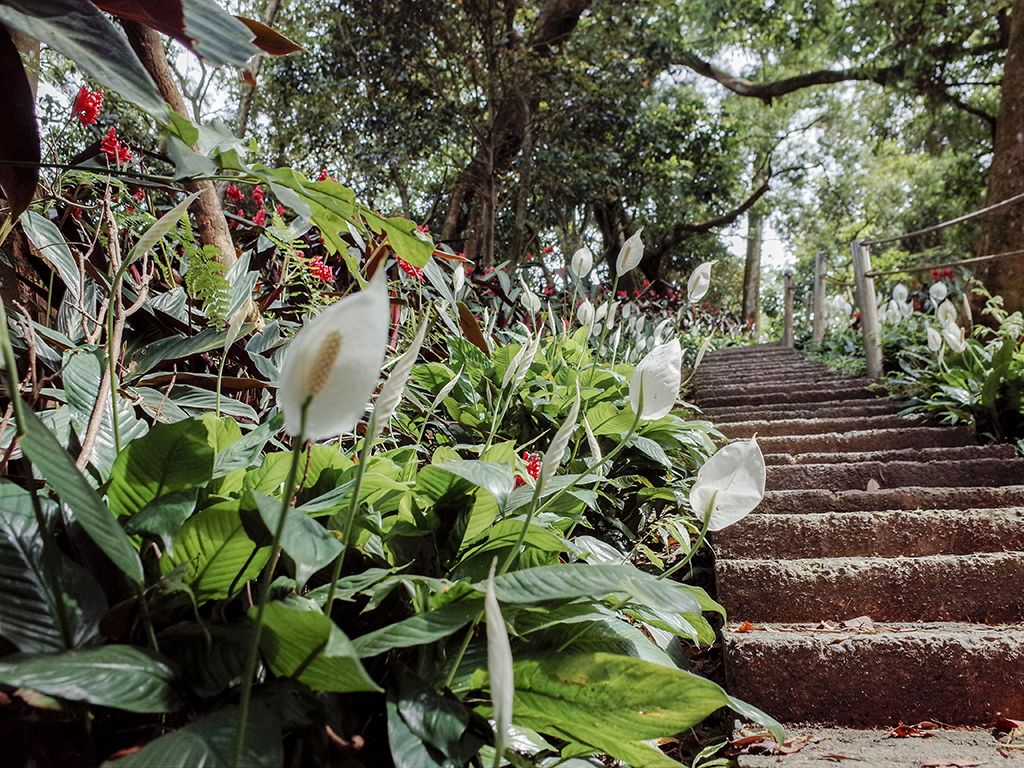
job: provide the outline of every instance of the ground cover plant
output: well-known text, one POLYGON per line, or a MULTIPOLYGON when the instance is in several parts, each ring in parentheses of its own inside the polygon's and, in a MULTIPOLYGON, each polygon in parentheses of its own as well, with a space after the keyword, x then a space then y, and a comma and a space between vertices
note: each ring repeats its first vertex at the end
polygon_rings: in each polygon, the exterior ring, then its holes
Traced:
MULTIPOLYGON (((600 296, 585 284, 587 253, 576 253, 565 285, 543 301, 526 282, 466 274, 462 258, 404 219, 380 215, 336 180, 248 162, 245 146, 221 126, 200 126, 155 104, 140 75, 97 68, 113 50, 77 51, 85 69, 157 118, 166 154, 129 147, 111 125, 75 163, 60 162, 42 178, 42 192, 4 222, 6 244, 28 252, 30 291, 0 308, 5 402, 0 489, 0 665, 6 753, 15 761, 57 765, 597 765, 599 755, 633 766, 679 765, 656 746, 726 706, 782 735, 776 723, 687 668, 685 648, 712 644, 718 604, 685 577, 706 533, 737 521, 757 504, 764 490, 764 463, 754 440, 715 449, 715 428, 677 403, 683 367, 696 368, 712 328, 731 324, 696 308, 712 280, 710 263, 696 270, 685 295, 600 296), (223 180, 233 229, 233 259, 199 238, 189 207, 204 191, 186 192, 181 179, 199 173, 223 180)), ((99 87, 86 83, 68 110, 74 131, 94 125, 104 109, 99 87)), ((3 20, 36 35, 69 23, 18 12, 3 20)), ((638 235, 619 252, 618 276, 636 267, 644 250, 638 235)))

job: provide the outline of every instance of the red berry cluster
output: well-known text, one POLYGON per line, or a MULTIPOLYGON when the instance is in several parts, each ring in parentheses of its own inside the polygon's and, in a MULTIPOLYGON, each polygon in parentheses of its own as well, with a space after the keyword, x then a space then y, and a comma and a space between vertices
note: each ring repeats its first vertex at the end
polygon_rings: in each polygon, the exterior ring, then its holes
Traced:
POLYGON ((110 161, 116 161, 119 165, 126 164, 133 154, 128 148, 117 139, 115 128, 112 126, 104 137, 101 142, 100 150, 110 161))
POLYGON ((83 126, 89 125, 95 123, 101 110, 103 102, 103 93, 102 88, 91 92, 87 85, 83 84, 80 89, 73 103, 72 112, 72 117, 78 116, 83 126))
POLYGON ((400 258, 397 258, 398 266, 406 273, 424 283, 425 279, 422 269, 411 265, 407 262, 400 258))
MULTIPOLYGON (((522 458, 526 464, 526 468, 529 475, 536 480, 540 474, 542 466, 542 458, 540 454, 523 451, 522 458)), ((523 486, 526 482, 522 476, 517 474, 516 477, 516 487, 523 486)))
POLYGON ((310 272, 325 283, 329 283, 333 281, 333 270, 324 263, 321 256, 317 254, 309 263, 310 272))
POLYGON ((933 280, 937 280, 944 277, 952 277, 952 269, 950 268, 943 269, 945 270, 934 269, 931 273, 933 280))

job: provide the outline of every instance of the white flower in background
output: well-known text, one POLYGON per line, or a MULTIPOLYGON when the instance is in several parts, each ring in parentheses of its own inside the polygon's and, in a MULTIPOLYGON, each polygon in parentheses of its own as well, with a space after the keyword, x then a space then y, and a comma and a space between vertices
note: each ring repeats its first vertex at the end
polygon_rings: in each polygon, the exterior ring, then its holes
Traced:
POLYGON ((708 520, 708 530, 718 531, 738 521, 750 513, 761 501, 765 492, 766 469, 762 453, 754 438, 732 442, 721 449, 704 464, 699 471, 689 496, 692 511, 699 520, 708 520))
POLYGON ((639 351, 644 351, 647 347, 647 339, 644 337, 642 337, 637 340, 636 345, 636 349, 639 351))
POLYGON ((914 311, 914 308, 912 303, 908 301, 898 302, 898 307, 901 314, 904 319, 908 318, 912 316, 914 311))
POLYGON ((593 256, 590 250, 587 246, 582 246, 573 256, 570 263, 570 267, 573 273, 577 278, 582 279, 590 273, 593 265, 593 256))
POLYGON ((617 350, 620 342, 621 336, 620 329, 616 328, 613 332, 610 340, 611 346, 613 350, 617 350))
POLYGON ((938 304, 936 311, 936 315, 937 319, 942 326, 950 323, 956 324, 958 313, 957 309, 951 300, 945 300, 938 304))
POLYGON ((419 355, 428 325, 428 321, 426 317, 421 320, 418 330, 407 349, 395 364, 391 374, 383 386, 375 404, 372 425, 373 429, 372 436, 374 438, 379 435, 395 413, 403 395, 414 364, 419 355))
POLYGON ((384 270, 379 270, 365 289, 338 301, 307 322, 289 344, 282 365, 277 396, 285 421, 287 434, 313 440, 334 437, 352 430, 362 415, 378 380, 385 354, 390 317, 390 302, 384 270), (306 401, 306 428, 302 430, 302 411, 306 401))
POLYGON ((521 302, 524 307, 530 314, 535 314, 541 310, 542 303, 539 297, 531 291, 524 281, 520 277, 520 283, 522 291, 521 298, 521 302))
POLYGON ((931 352, 936 353, 942 348, 943 338, 940 332, 932 326, 928 326, 927 331, 927 341, 928 347, 931 352))
POLYGON ((852 313, 852 305, 844 297, 836 295, 830 300, 827 306, 826 314, 829 324, 834 327, 844 326, 848 324, 852 313))
POLYGON ((628 320, 632 313, 633 308, 631 303, 627 303, 622 306, 621 312, 621 316, 623 320, 628 320))
POLYGON ((967 343, 965 337, 965 330, 954 323, 944 323, 941 333, 942 337, 951 350, 955 354, 960 353, 967 349, 967 343))
POLYGON ((681 384, 682 353, 680 343, 676 337, 667 343, 656 347, 635 367, 630 383, 629 391, 631 408, 645 420, 655 420, 666 416, 672 409, 676 402, 681 384), (643 397, 642 411, 638 411, 640 404, 641 390, 643 397))
POLYGON ((599 322, 604 319, 607 315, 610 306, 613 302, 606 301, 596 308, 594 318, 595 322, 599 322))
POLYGON ((625 241, 620 249, 616 263, 616 274, 620 277, 636 267, 640 262, 643 256, 644 247, 641 238, 642 228, 625 241))
POLYGON ((552 476, 556 473, 571 439, 576 426, 580 407, 580 394, 579 385, 577 384, 573 403, 565 420, 556 433, 542 459, 541 469, 537 479, 537 484, 540 490, 544 488, 552 476))
POLYGON ((940 281, 933 284, 929 289, 929 295, 934 305, 939 305, 947 296, 948 292, 947 287, 944 282, 940 281))
POLYGON ((595 309, 592 303, 586 298, 577 309, 576 315, 581 325, 591 325, 595 318, 595 309))
POLYGON ((608 330, 612 329, 614 323, 616 311, 620 304, 618 301, 612 301, 608 303, 609 308, 607 317, 605 320, 605 326, 608 330))
POLYGON ((653 335, 653 343, 656 345, 662 344, 667 338, 669 327, 674 321, 674 317, 670 316, 663 320, 655 327, 653 335))
POLYGON ((889 323, 894 324, 899 324, 903 317, 899 303, 894 300, 890 300, 886 304, 884 315, 884 320, 889 323))
POLYGON ((513 358, 505 372, 502 382, 502 389, 508 387, 511 381, 512 389, 517 389, 524 379, 535 358, 540 343, 542 326, 533 338, 527 335, 527 339, 513 358))
POLYGON ((898 302, 906 302, 908 298, 908 289, 901 283, 895 286, 892 291, 892 299, 898 302))
POLYGON ((696 268, 691 275, 687 285, 688 296, 690 304, 695 303, 705 296, 710 287, 711 281, 711 269, 717 260, 703 263, 696 268))
POLYGON ((452 277, 453 289, 457 299, 459 294, 464 286, 466 277, 465 268, 460 264, 455 267, 452 277))

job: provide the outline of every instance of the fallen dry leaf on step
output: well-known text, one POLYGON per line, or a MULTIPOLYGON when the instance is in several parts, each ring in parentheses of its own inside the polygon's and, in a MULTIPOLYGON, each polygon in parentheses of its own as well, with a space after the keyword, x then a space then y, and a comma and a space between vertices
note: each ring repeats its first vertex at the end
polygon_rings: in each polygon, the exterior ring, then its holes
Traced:
POLYGON ((778 747, 777 752, 779 754, 792 754, 797 752, 808 744, 808 740, 804 738, 798 738, 794 739, 788 740, 778 747))
POLYGON ((875 631, 875 626, 872 620, 869 616, 860 616, 843 622, 844 626, 849 629, 869 631, 875 631))
POLYGON ((921 764, 921 768, 973 768, 984 764, 980 762, 969 762, 942 760, 933 760, 921 764))
POLYGON ((881 486, 879 482, 875 478, 870 478, 866 486, 866 491, 871 492, 879 490, 881 486))
POLYGON ((889 730, 889 736, 898 738, 917 737, 924 737, 933 736, 934 734, 919 730, 916 726, 900 724, 896 727, 889 730))
POLYGON ((758 629, 757 627, 752 624, 748 621, 744 621, 740 626, 730 631, 740 633, 744 633, 754 631, 758 629))

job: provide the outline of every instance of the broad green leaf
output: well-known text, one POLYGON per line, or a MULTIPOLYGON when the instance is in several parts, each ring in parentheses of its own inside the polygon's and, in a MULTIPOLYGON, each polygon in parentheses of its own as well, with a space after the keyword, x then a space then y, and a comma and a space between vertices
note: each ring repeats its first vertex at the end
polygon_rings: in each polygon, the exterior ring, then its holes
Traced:
POLYGON ((107 492, 111 510, 119 516, 133 514, 154 500, 166 494, 204 485, 212 479, 214 462, 214 449, 209 443, 207 425, 198 420, 186 420, 170 424, 155 424, 147 435, 128 444, 117 457, 113 467, 107 492))
POLYGON ((214 599, 229 597, 249 580, 256 578, 270 556, 270 547, 257 547, 244 530, 239 510, 239 501, 235 499, 208 508, 188 519, 183 525, 172 550, 164 554, 160 560, 161 572, 167 574, 183 563, 187 565, 185 580, 200 598, 214 599))
MULTIPOLYGON (((296 580, 300 587, 306 584, 310 576, 334 561, 343 550, 341 542, 323 526, 298 510, 291 509, 286 517, 280 544, 285 553, 293 560, 296 571, 296 580)), ((249 491, 269 532, 274 533, 278 528, 282 511, 282 501, 254 491, 249 491)))
POLYGON ((27 406, 23 409, 25 415, 24 432, 20 442, 23 452, 71 511, 74 520, 79 523, 94 542, 126 576, 139 584, 143 583, 143 572, 138 553, 110 510, 86 479, 78 470, 69 456, 35 414, 27 406))
POLYGON ((154 499, 131 516, 126 525, 126 531, 132 535, 148 534, 161 539, 164 551, 169 551, 173 546, 174 539, 179 535, 182 525, 195 512, 200 488, 192 487, 164 494, 154 499))
POLYGON ((171 712, 181 704, 171 685, 176 673, 167 660, 147 650, 132 646, 108 645, 95 648, 72 651, 61 654, 0 659, 0 684, 30 688, 55 697, 143 713, 171 712))
POLYGON ((5 0, 0 6, 0 21, 58 51, 73 61, 83 70, 105 86, 117 91, 121 96, 159 120, 166 121, 168 113, 167 107, 156 86, 130 47, 123 34, 88 0, 5 0))
POLYGON ((212 0, 182 0, 186 33, 193 43, 194 50, 214 67, 232 65, 238 68, 244 68, 249 58, 259 53, 259 49, 251 42, 254 36, 247 26, 226 11, 212 0))
POLYGON ((426 644, 445 638, 480 616, 483 611, 482 594, 479 599, 464 599, 444 606, 438 609, 419 614, 354 639, 352 643, 360 657, 365 658, 371 657, 395 648, 403 648, 426 644))
MULTIPOLYGON (((451 760, 444 765, 468 765, 485 741, 471 725, 471 715, 463 703, 450 693, 440 694, 433 687, 416 678, 402 667, 398 667, 394 673, 397 685, 388 690, 388 703, 395 706, 401 724, 413 735, 406 749, 391 743, 392 755, 399 754, 395 765, 405 765, 411 768, 426 768, 433 759, 422 745, 429 744, 451 760), (414 738, 420 742, 418 746, 412 742, 414 738)), ((391 718, 393 712, 389 706, 389 733, 393 733, 391 718)))
MULTIPOLYGON (((352 643, 342 631, 310 601, 300 598, 292 598, 286 602, 272 602, 265 606, 263 620, 264 630, 260 644, 261 650, 271 670, 278 676, 290 676, 301 670, 297 678, 314 690, 337 692, 382 691, 367 674, 352 643)), ((255 618, 257 608, 250 609, 250 616, 255 618)))
POLYGON ((390 692, 386 703, 388 744, 393 762, 397 768, 450 768, 452 763, 428 748, 421 737, 412 731, 399 712, 397 698, 390 692))
MULTIPOLYGON (((4 105, 5 129, 0 136, 0 192, 7 201, 7 217, 3 227, 10 227, 31 203, 38 186, 41 152, 39 124, 36 118, 35 88, 31 84, 17 46, 7 28, 0 32, 0 70, 5 74, 0 83, 0 102, 4 105)), ((37 62, 32 62, 32 68, 38 67, 37 62)))
POLYGON ((186 213, 187 209, 199 196, 202 192, 196 191, 189 195, 150 226, 139 238, 122 263, 121 271, 124 271, 133 262, 145 255, 157 245, 164 236, 177 227, 180 220, 186 213))
MULTIPOLYGON (((260 425, 230 445, 218 451, 215 458, 213 474, 214 478, 222 477, 234 471, 246 469, 256 463, 266 444, 283 426, 283 415, 279 413, 265 423, 260 425)), ((233 423, 238 424, 232 419, 228 419, 233 423)))
POLYGON ((50 220, 30 210, 25 212, 19 217, 25 233, 45 261, 57 272, 68 291, 77 303, 81 298, 83 288, 82 275, 77 262, 62 234, 50 220))
POLYGON ((514 474, 511 467, 504 462, 498 463, 490 461, 472 460, 470 461, 453 461, 438 465, 437 468, 463 478, 478 487, 486 490, 493 495, 498 504, 499 509, 503 508, 515 486, 514 474))
MULTIPOLYGON (((232 767, 240 711, 237 706, 231 705, 216 710, 212 713, 146 744, 138 751, 116 760, 103 763, 103 768, 226 768, 232 767)), ((258 698, 252 702, 246 730, 245 744, 241 764, 249 768, 279 768, 284 762, 281 722, 276 714, 258 698)))
POLYGON ((137 380, 164 361, 175 360, 223 348, 227 333, 227 329, 217 329, 209 328, 194 336, 188 337, 179 335, 169 336, 150 343, 133 354, 131 360, 132 368, 125 381, 137 380))
MULTIPOLYGON (((676 670, 634 658, 603 653, 555 655, 535 660, 520 660, 515 663, 515 682, 516 688, 514 720, 517 724, 584 744, 624 761, 635 768, 660 768, 680 765, 658 750, 648 747, 642 741, 673 735, 697 724, 719 708, 732 705, 733 701, 717 684, 682 670, 676 670)), ((762 715, 756 719, 768 727, 781 743, 785 735, 778 723, 762 715)))

